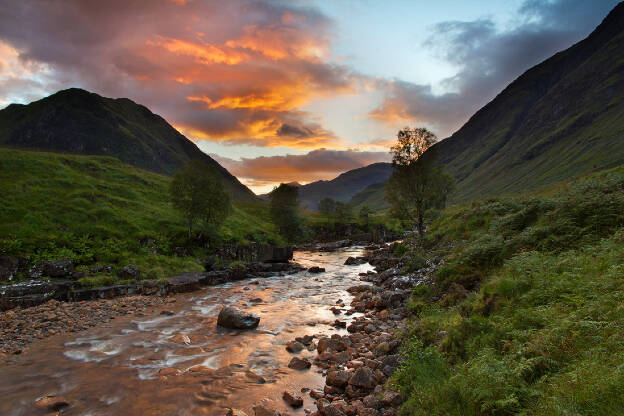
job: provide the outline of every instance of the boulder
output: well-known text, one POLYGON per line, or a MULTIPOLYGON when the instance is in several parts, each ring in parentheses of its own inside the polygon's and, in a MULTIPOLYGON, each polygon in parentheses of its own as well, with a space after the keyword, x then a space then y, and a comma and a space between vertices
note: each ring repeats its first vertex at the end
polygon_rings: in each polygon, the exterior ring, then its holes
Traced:
POLYGON ((326 384, 330 386, 342 388, 348 384, 352 373, 342 370, 334 370, 332 371, 328 371, 326 379, 326 384))
POLYGON ((253 407, 254 415, 257 416, 281 416, 279 412, 275 410, 271 409, 268 408, 262 405, 258 405, 253 407))
POLYGON ((230 408, 227 413, 226 416, 248 416, 246 413, 241 410, 232 408, 230 408))
POLYGON ((311 273, 318 273, 325 272, 325 268, 320 267, 316 266, 311 266, 313 267, 308 268, 308 272, 311 273))
POLYGON ((286 350, 289 352, 293 353, 297 353, 301 351, 305 348, 303 344, 297 341, 291 341, 286 344, 286 350))
POLYGON ((46 396, 39 399, 34 403, 36 407, 43 410, 58 411, 67 407, 70 405, 69 402, 62 397, 56 396, 50 395, 52 396, 46 396))
POLYGON ((18 258, 11 256, 0 256, 0 280, 7 281, 13 280, 16 276, 18 271, 19 263, 18 258))
POLYGON ((297 370, 302 370, 307 369, 311 367, 311 363, 308 359, 296 357, 293 357, 289 363, 288 366, 289 368, 297 370))
POLYGON ((284 391, 282 397, 285 402, 289 405, 294 408, 298 408, 303 406, 303 399, 295 393, 284 391))
POLYGON ((68 259, 63 259, 56 261, 46 262, 43 269, 43 274, 50 277, 55 278, 72 276, 74 269, 74 265, 72 261, 68 259))
POLYGON ((222 308, 218 316, 217 325, 225 328, 245 330, 246 329, 255 329, 258 325, 261 318, 257 315, 252 313, 246 312, 234 307, 227 306, 222 308))
POLYGON ((349 256, 351 257, 348 257, 344 264, 345 265, 358 265, 363 264, 367 261, 366 260, 360 257, 355 257, 349 256))
POLYGON ((128 265, 121 268, 121 269, 117 271, 117 276, 123 279, 134 279, 136 280, 140 278, 140 272, 138 268, 134 266, 130 265, 128 265))
POLYGON ((366 367, 359 367, 353 374, 349 379, 348 384, 359 388, 368 389, 368 390, 373 389, 377 385, 377 381, 375 377, 374 373, 370 368, 366 367))

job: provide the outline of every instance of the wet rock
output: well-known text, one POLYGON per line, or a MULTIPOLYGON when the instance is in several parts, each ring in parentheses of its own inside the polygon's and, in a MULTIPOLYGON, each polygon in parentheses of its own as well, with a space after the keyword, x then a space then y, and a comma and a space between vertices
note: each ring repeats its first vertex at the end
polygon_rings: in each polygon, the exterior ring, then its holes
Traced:
POLYGON ((325 272, 325 268, 320 267, 316 266, 311 266, 313 267, 308 268, 308 272, 311 273, 318 273, 325 272))
POLYGON ((261 318, 257 315, 252 313, 246 312, 234 307, 228 306, 222 308, 218 316, 217 325, 223 327, 233 329, 255 329, 258 325, 261 318))
POLYGON ((286 344, 286 350, 289 352, 293 353, 297 353, 301 351, 305 348, 303 344, 297 341, 291 341, 286 344))
POLYGON ((117 276, 123 279, 133 279, 138 280, 140 277, 140 272, 138 268, 134 266, 130 265, 128 265, 123 267, 117 272, 117 276))
POLYGON ((330 386, 339 387, 344 387, 348 384, 351 377, 351 373, 346 371, 340 370, 335 370, 327 372, 326 384, 330 386))
POLYGON ((318 399, 316 400, 323 398, 325 395, 323 391, 318 389, 312 389, 309 394, 313 399, 318 399))
POLYGON ((344 264, 345 265, 358 265, 363 264, 367 261, 366 260, 360 257, 350 257, 352 256, 348 257, 344 264))
POLYGON ((288 366, 289 368, 297 370, 302 370, 307 369, 311 367, 311 364, 309 360, 304 358, 294 357, 293 357, 289 363, 288 366))
POLYGON ((71 404, 61 396, 55 396, 46 396, 36 400, 35 405, 37 408, 45 410, 58 411, 67 407, 71 404))
POLYGON ((298 408, 303 406, 303 399, 295 393, 293 392, 284 391, 282 397, 285 402, 289 405, 294 408, 298 408))
POLYGON ((262 376, 250 370, 249 369, 246 373, 247 378, 258 384, 264 384, 266 383, 266 379, 262 376))
POLYGON ((343 329, 347 327, 347 325, 345 321, 335 320, 332 326, 336 327, 337 328, 341 328, 343 329))
POLYGON ((330 361, 337 362, 335 363, 343 364, 347 362, 351 359, 351 354, 347 351, 343 351, 341 352, 335 353, 330 357, 330 361))
POLYGON ((347 345, 343 341, 339 339, 340 337, 333 336, 332 338, 321 338, 318 342, 317 347, 317 351, 321 354, 327 351, 339 352, 343 351, 347 349, 347 345))
POLYGON ((339 410, 337 406, 331 403, 325 399, 319 399, 316 403, 318 409, 321 416, 346 416, 341 410, 339 410))
POLYGON ((71 276, 74 271, 74 265, 72 261, 68 259, 64 259, 56 261, 46 262, 43 269, 43 274, 52 278, 67 277, 71 276))
POLYGON ((348 380, 348 384, 357 387, 367 389, 373 389, 377 385, 377 381, 375 376, 373 372, 370 368, 366 367, 359 367, 348 380))
POLYGON ((232 408, 230 408, 226 414, 226 416, 248 416, 246 413, 241 410, 232 408))
POLYGON ((9 281, 13 280, 16 276, 18 271, 19 263, 18 258, 13 256, 0 256, 0 280, 9 281))
POLYGON ((257 416, 281 416, 279 412, 275 410, 271 409, 268 408, 263 405, 258 405, 253 407, 254 415, 257 416))

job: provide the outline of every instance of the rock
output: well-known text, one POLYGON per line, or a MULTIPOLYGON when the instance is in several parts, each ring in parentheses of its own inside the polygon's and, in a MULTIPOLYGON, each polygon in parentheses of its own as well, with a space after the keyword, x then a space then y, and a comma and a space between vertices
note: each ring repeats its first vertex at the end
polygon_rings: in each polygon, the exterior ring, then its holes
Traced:
POLYGON ((323 398, 325 395, 323 391, 318 389, 312 389, 309 394, 312 398, 317 400, 323 398))
POLYGON ((287 391, 284 391, 282 397, 285 402, 289 405, 294 408, 298 408, 303 406, 303 399, 299 396, 296 395, 296 393, 292 393, 287 391))
POLYGON ((291 341, 286 344, 286 350, 289 352, 293 353, 297 353, 301 351, 305 348, 303 344, 297 341, 291 341))
POLYGON ((352 386, 371 390, 377 385, 377 381, 373 372, 370 368, 366 367, 359 367, 353 374, 349 379, 348 384, 352 386))
POLYGON ((378 356, 383 356, 387 354, 390 350, 390 346, 388 342, 380 342, 375 348, 375 355, 378 356))
POLYGON ((9 281, 13 280, 16 276, 18 271, 19 263, 18 258, 11 256, 0 256, 0 280, 9 281))
POLYGON ((227 413, 226 416, 248 416, 246 413, 241 410, 232 408, 230 408, 227 413))
POLYGON ((386 391, 383 395, 382 399, 381 400, 381 404, 383 407, 396 406, 394 407, 399 406, 402 402, 402 397, 400 393, 392 391, 386 391))
POLYGON ((249 369, 246 373, 247 378, 248 378, 258 384, 264 384, 266 383, 266 379, 262 376, 250 370, 249 369))
POLYGON ((369 408, 379 409, 380 405, 380 402, 373 394, 366 396, 362 399, 363 405, 369 408))
POLYGON ((56 396, 50 395, 52 396, 46 396, 39 399, 35 402, 35 406, 40 409, 47 410, 58 411, 67 407, 71 404, 61 396, 56 396))
POLYGON ((395 354, 396 355, 390 355, 380 358, 382 372, 389 378, 399 366, 400 362, 400 356, 395 354))
POLYGON ((121 268, 121 269, 117 271, 117 276, 123 279, 133 279, 138 280, 140 277, 140 272, 138 268, 134 266, 130 265, 128 265, 121 268))
MULTIPOLYGON (((348 384, 351 377, 351 373, 343 370, 334 370, 327 373, 326 384, 330 386, 337 387, 343 387, 348 384)), ((372 371, 371 374, 372 376, 372 371)))
POLYGON ((253 407, 254 415, 257 416, 281 416, 279 412, 275 410, 271 409, 268 408, 262 405, 258 405, 253 407))
POLYGON ((325 268, 320 267, 316 266, 311 266, 313 267, 308 268, 308 272, 311 273, 318 273, 325 272, 325 268))
POLYGON ((234 329, 255 329, 258 325, 261 318, 257 315, 252 313, 246 312, 234 307, 228 306, 222 308, 218 316, 217 325, 227 328, 234 329))
POLYGON ((344 264, 345 265, 358 265, 363 264, 367 261, 365 259, 361 258, 358 257, 358 258, 350 256, 351 257, 348 257, 344 264))
POLYGON ((288 366, 289 368, 297 370, 302 370, 307 369, 311 367, 311 364, 309 360, 304 358, 303 359, 298 357, 293 357, 289 363, 288 366))
POLYGON ((340 410, 334 404, 330 404, 326 399, 321 399, 316 402, 317 407, 319 410, 320 415, 325 416, 344 416, 344 413, 340 410))
POLYGON ((347 362, 351 359, 351 354, 347 351, 343 351, 341 352, 335 353, 330 357, 330 361, 337 362, 335 363, 343 364, 347 362))
POLYGON ((68 259, 58 260, 59 261, 45 262, 43 269, 43 275, 55 278, 72 276, 72 274, 74 271, 74 265, 72 261, 68 259))

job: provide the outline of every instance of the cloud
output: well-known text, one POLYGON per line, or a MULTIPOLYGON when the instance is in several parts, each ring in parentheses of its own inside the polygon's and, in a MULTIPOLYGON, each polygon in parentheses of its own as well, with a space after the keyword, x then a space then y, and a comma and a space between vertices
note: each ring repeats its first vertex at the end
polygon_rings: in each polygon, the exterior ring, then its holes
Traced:
POLYGON ((390 162, 390 157, 388 152, 359 151, 350 149, 341 150, 317 149, 302 155, 265 156, 254 158, 243 158, 239 161, 217 155, 211 155, 228 170, 248 185, 255 187, 277 184, 281 182, 289 183, 293 181, 306 182, 324 179, 331 179, 346 171, 378 162, 390 162))
POLYGON ((335 135, 299 108, 315 98, 353 92, 361 80, 349 68, 326 61, 334 23, 315 9, 265 0, 254 1, 236 0, 225 2, 166 0, 112 0, 105 3, 98 0, 77 0, 34 2, 7 0, 0 15, 0 39, 17 51, 19 61, 26 65, 44 65, 56 74, 63 74, 63 82, 50 83, 49 88, 78 86, 109 96, 124 96, 147 105, 156 112, 166 114, 169 121, 195 138, 272 147, 316 148, 337 142, 335 135))
POLYGON ((431 86, 406 82, 399 80, 380 82, 380 88, 386 91, 383 103, 369 113, 370 117, 396 127, 406 123, 424 124, 435 130, 443 138, 457 129, 474 113, 523 72, 557 52, 584 38, 616 4, 616 0, 581 1, 575 0, 528 0, 522 4, 511 28, 500 30, 492 20, 487 18, 474 21, 445 21, 434 26, 433 33, 424 45, 429 48, 440 58, 455 65, 458 69, 457 74, 443 81, 443 85, 448 92, 443 94, 433 94, 431 86))

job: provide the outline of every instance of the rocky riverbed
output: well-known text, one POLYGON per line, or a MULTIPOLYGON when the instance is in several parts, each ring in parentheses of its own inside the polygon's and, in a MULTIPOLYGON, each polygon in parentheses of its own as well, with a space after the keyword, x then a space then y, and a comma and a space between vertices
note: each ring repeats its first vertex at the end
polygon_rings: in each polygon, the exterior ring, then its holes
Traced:
POLYGON ((1 315, 3 347, 7 350, 2 366, 0 414, 15 415, 47 414, 52 411, 68 415, 168 415, 175 414, 224 415, 312 414, 323 415, 392 415, 402 399, 396 393, 384 390, 384 383, 399 364, 399 343, 394 334, 405 326, 405 300, 414 284, 426 279, 427 269, 411 276, 402 276, 394 267, 399 262, 391 257, 392 247, 372 252, 357 248, 337 248, 330 252, 295 252, 295 259, 308 269, 316 265, 327 270, 319 273, 303 271, 290 275, 226 283, 191 293, 173 295, 166 298, 142 296, 73 303, 49 302, 34 308, 6 312, 1 315), (217 326, 217 318, 223 306, 231 306, 260 316, 258 328, 249 330, 230 330, 217 326), (367 261, 377 265, 379 273, 367 261))

